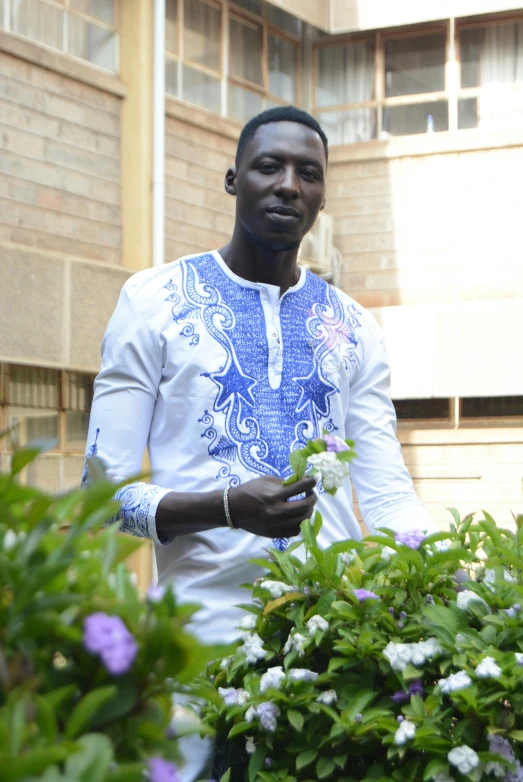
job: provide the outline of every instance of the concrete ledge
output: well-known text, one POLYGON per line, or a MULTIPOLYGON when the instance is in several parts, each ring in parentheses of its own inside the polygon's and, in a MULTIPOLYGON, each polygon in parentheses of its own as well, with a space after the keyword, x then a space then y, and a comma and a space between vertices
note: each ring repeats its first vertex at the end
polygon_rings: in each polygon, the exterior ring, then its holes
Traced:
POLYGON ((180 100, 172 96, 168 95, 166 98, 166 115, 172 117, 182 120, 188 124, 193 125, 229 138, 235 141, 238 140, 242 128, 242 124, 230 118, 223 117, 216 113, 189 103, 180 100))

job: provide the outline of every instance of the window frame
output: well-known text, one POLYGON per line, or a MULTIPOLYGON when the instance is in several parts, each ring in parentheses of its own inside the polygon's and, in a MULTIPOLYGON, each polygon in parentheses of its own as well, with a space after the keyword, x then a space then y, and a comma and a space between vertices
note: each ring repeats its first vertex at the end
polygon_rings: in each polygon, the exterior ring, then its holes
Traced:
POLYGON ((76 61, 98 69, 104 73, 118 75, 120 68, 120 56, 119 26, 120 17, 119 10, 120 0, 113 0, 114 18, 113 23, 109 23, 93 15, 70 6, 71 0, 37 0, 39 4, 63 11, 62 44, 61 50, 43 42, 29 37, 21 33, 16 32, 13 28, 13 5, 15 0, 4 0, 4 18, 0 20, 0 27, 10 34, 19 36, 25 40, 49 50, 71 58, 76 61), (68 34, 69 16, 75 17, 113 33, 116 37, 116 66, 114 70, 109 70, 89 60, 69 52, 69 39, 68 34))
MULTIPOLYGON (((446 102, 448 106, 448 130, 436 132, 440 135, 458 132, 477 132, 480 128, 458 128, 458 108, 460 99, 480 96, 483 87, 461 88, 460 33, 466 29, 480 29, 500 25, 523 23, 523 12, 501 15, 488 15, 482 18, 460 20, 452 19, 390 31, 379 30, 371 33, 342 34, 328 38, 318 37, 312 43, 312 111, 315 116, 326 113, 348 111, 361 108, 372 108, 376 110, 376 137, 363 142, 342 142, 342 146, 383 141, 383 110, 388 107, 433 102, 446 102), (389 40, 405 38, 417 38, 438 33, 445 34, 444 90, 440 91, 410 95, 385 97, 385 43, 389 40), (367 42, 374 46, 374 99, 370 101, 324 106, 320 106, 316 104, 318 73, 318 53, 321 48, 332 46, 338 46, 357 42, 367 42)), ((523 80, 507 86, 507 89, 522 90, 523 80)), ((412 133, 392 138, 414 138, 421 135, 412 133)))

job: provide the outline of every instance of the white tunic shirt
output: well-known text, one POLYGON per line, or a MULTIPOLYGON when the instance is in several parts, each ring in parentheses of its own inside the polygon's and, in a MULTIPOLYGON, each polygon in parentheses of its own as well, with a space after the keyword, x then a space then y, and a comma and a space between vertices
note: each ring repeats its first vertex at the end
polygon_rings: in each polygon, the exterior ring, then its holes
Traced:
MULTIPOLYGON (((244 531, 221 528, 177 537, 170 546, 162 546, 156 533, 155 514, 159 501, 168 491, 201 492, 232 487, 261 475, 289 476, 289 453, 325 430, 355 441, 357 457, 350 469, 363 517, 371 531, 384 526, 395 529, 437 529, 415 494, 395 433, 395 412, 389 397, 389 369, 381 333, 373 317, 349 297, 303 268, 298 282, 281 296, 277 286, 247 281, 231 272, 218 252, 209 252, 135 274, 126 282, 102 343, 102 368, 96 380, 89 430, 87 458, 98 454, 113 478, 127 478, 140 474, 144 449, 148 447, 154 483, 134 482, 118 493, 123 506, 115 519, 126 532, 154 539, 160 584, 172 582, 180 599, 204 606, 196 617, 196 631, 208 640, 225 641, 235 637, 236 605, 250 597, 239 585, 251 582, 263 572, 248 561, 263 555, 272 542, 244 531)), ((320 491, 317 507, 324 518, 319 544, 362 536, 353 509, 350 482, 333 497, 320 491)))

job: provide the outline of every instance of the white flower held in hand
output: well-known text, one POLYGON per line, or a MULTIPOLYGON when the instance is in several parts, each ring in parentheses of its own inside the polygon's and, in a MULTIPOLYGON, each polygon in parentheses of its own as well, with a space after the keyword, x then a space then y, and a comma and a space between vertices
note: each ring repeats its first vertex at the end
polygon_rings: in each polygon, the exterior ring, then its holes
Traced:
POLYGON ((464 671, 460 671, 446 678, 440 679, 438 683, 441 688, 442 693, 448 694, 462 690, 472 685, 472 681, 468 674, 464 671))
POLYGON ((286 674, 283 670, 282 666, 277 666, 268 669, 261 678, 260 683, 260 693, 264 693, 267 689, 272 688, 280 690, 282 682, 285 678, 286 674))
POLYGON ((349 467, 347 463, 338 460, 334 451, 326 451, 312 455, 308 457, 308 462, 320 473, 323 486, 325 490, 337 489, 343 486, 349 474, 349 467))
POLYGON ((243 630, 250 630, 254 629, 257 621, 257 617, 252 614, 248 614, 242 617, 239 622, 238 627, 243 630))
POLYGON ((286 593, 298 591, 296 587, 288 585, 284 583, 279 581, 269 580, 265 580, 259 585, 261 588, 270 592, 272 598, 276 599, 282 596, 286 593))
POLYGON ((337 695, 336 691, 331 689, 323 692, 317 697, 316 702, 321 703, 327 706, 333 705, 337 700, 337 695))
POLYGON ((451 750, 447 756, 450 763, 458 769, 461 774, 467 775, 479 765, 480 761, 479 757, 476 752, 466 745, 462 745, 451 750))
POLYGON ((411 740, 415 737, 416 729, 416 725, 408 720, 404 720, 400 725, 395 734, 394 739, 394 743, 399 746, 403 746, 407 741, 411 740))
POLYGON ((475 674, 481 679, 494 678, 499 678, 502 673, 501 669, 492 657, 487 656, 479 663, 475 670, 475 674))
POLYGON ((315 615, 307 621, 307 626, 311 634, 314 634, 317 630, 324 632, 329 629, 329 624, 324 618, 319 615, 315 615))
POLYGON ((255 633, 242 632, 241 636, 244 643, 238 650, 239 653, 245 653, 247 663, 252 664, 256 663, 260 659, 264 659, 268 653, 263 647, 263 642, 259 635, 255 633))

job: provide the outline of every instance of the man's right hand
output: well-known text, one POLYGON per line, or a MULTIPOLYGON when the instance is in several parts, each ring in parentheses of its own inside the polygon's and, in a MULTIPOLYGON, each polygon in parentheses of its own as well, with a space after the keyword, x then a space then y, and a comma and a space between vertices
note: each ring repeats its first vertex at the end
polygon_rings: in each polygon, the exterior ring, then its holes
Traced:
POLYGON ((229 490, 229 504, 230 514, 234 525, 253 534, 269 538, 295 537, 299 534, 301 522, 312 516, 317 497, 314 491, 316 479, 309 475, 294 483, 283 486, 281 479, 270 476, 263 476, 249 481, 229 490), (303 494, 303 498, 290 501, 290 497, 303 494))

